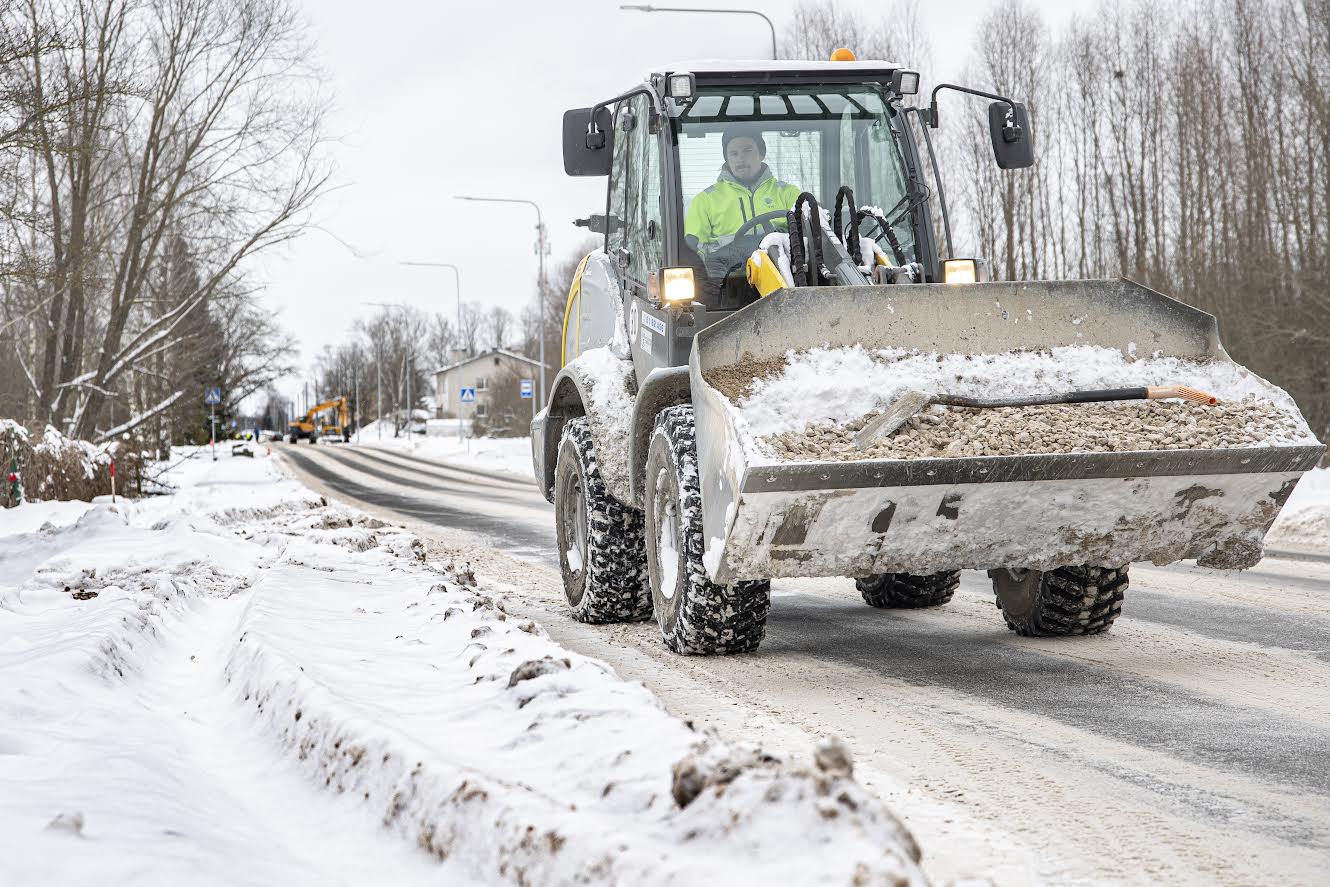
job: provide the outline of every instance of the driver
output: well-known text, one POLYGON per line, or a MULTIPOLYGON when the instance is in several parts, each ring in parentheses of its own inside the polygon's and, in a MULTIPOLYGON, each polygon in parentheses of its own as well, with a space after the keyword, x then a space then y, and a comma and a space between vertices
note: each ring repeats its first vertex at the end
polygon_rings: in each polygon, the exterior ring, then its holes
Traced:
POLYGON ((711 251, 732 241, 735 234, 747 221, 766 213, 790 210, 802 191, 799 187, 777 179, 764 161, 768 149, 759 128, 748 124, 734 124, 723 131, 722 145, 725 162, 715 183, 696 196, 690 203, 686 215, 684 230, 686 240, 695 249, 711 251))

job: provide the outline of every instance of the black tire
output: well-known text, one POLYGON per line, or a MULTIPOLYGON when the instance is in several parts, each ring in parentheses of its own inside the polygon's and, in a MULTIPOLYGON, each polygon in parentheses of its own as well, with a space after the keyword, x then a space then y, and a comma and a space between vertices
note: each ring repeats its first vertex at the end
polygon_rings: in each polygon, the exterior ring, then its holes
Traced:
POLYGON ((920 608, 940 606, 950 601, 959 584, 960 574, 957 570, 925 575, 917 575, 905 573, 885 573, 857 579, 856 586, 867 604, 876 608, 920 608))
POLYGON ((656 420, 647 457, 645 495, 647 555, 652 601, 665 645, 675 653, 705 655, 741 653, 756 650, 764 636, 770 604, 770 581, 740 581, 724 587, 709 580, 703 563, 704 541, 692 406, 675 406, 662 411, 656 420))
POLYGON ((1096 634, 1107 631, 1121 612, 1125 589, 1129 582, 1128 567, 1114 568, 1078 566, 1061 568, 1047 572, 1000 569, 989 571, 1000 608, 1009 629, 1023 636, 1062 636, 1096 634))
POLYGON ((641 621, 650 617, 652 612, 644 542, 642 513, 622 504, 608 493, 600 474, 587 419, 579 417, 566 423, 555 467, 555 496, 556 538, 565 593, 575 619, 586 623, 601 624, 641 621))

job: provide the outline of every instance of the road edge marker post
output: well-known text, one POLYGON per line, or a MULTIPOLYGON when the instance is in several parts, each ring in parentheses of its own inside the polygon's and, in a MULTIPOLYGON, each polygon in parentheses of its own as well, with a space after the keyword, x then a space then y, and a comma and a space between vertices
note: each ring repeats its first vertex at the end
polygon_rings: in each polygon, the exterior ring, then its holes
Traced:
POLYGON ((16 507, 23 503, 23 495, 22 486, 20 481, 19 468, 17 461, 17 455, 11 456, 11 463, 7 478, 9 489, 8 491, 10 502, 7 507, 16 507))
POLYGON ((111 459, 109 465, 111 492, 112 504, 115 504, 116 500, 116 478, 115 463, 114 459, 111 459))

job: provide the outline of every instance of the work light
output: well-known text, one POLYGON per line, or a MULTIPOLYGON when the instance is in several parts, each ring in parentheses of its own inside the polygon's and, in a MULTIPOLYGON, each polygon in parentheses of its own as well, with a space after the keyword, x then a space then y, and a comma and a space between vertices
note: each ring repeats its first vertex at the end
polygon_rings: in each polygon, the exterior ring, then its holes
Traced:
POLYGON ((899 95, 912 95, 918 93, 920 80, 918 72, 900 70, 893 72, 892 83, 892 91, 899 95))
POLYGON ((967 258, 953 258, 944 260, 942 264, 943 276, 943 282, 949 284, 969 284, 988 281, 988 277, 986 264, 981 259, 967 258))
POLYGON ((695 82, 694 75, 690 73, 678 73, 669 75, 666 90, 668 96, 677 99, 691 98, 695 90, 695 82))

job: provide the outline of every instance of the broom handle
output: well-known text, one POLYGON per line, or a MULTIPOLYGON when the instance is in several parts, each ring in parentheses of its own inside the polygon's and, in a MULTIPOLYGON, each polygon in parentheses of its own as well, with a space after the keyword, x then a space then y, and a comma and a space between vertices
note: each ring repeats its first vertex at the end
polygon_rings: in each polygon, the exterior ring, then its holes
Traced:
POLYGON ((1074 391, 1043 395, 990 398, 982 398, 951 395, 939 395, 932 398, 932 403, 950 406, 977 408, 1012 407, 1053 404, 1177 398, 1213 405, 1218 401, 1214 396, 1182 386, 1171 385, 1074 391))

